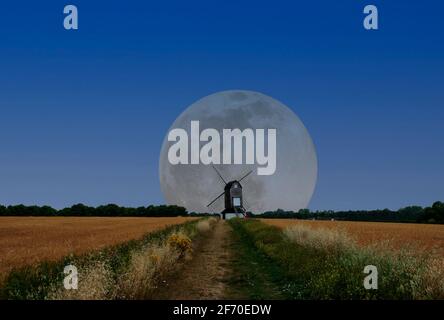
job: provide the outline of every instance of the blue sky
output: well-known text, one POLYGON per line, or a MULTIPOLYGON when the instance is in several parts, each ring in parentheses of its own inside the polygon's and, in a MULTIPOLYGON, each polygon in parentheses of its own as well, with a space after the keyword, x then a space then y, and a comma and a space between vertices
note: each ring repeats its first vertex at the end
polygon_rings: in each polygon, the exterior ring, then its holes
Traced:
POLYGON ((346 209, 397 208, 411 204, 426 205, 444 198, 444 125, 444 3, 437 1, 226 1, 47 1, 9 2, 0 6, 0 204, 47 204, 59 208, 80 202, 90 205, 110 203, 131 206, 163 203, 158 177, 158 158, 163 137, 174 120, 186 107, 201 97, 221 90, 242 89, 258 91, 276 98, 292 108, 308 128, 316 147, 319 163, 318 182, 310 209, 346 209), (77 4, 79 11, 79 31, 65 31, 62 25, 64 4, 77 4), (365 31, 362 25, 365 4, 376 4, 379 10, 379 31, 365 31))

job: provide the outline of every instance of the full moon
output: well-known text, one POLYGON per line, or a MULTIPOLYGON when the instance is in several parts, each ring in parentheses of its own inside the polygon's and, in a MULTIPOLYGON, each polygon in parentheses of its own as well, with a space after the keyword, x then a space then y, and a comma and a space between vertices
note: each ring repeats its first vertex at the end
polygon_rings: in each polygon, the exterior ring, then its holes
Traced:
MULTIPOLYGON (((261 93, 241 90, 230 90, 216 93, 205 97, 192 104, 176 119, 168 132, 176 128, 181 128, 190 133, 190 121, 200 121, 200 131, 209 128, 216 129, 222 135, 222 129, 276 129, 276 169, 273 175, 258 175, 255 169, 258 165, 246 164, 216 164, 215 166, 226 181, 239 179, 250 170, 255 171, 242 181, 244 205, 245 209, 255 214, 280 209, 297 211, 308 206, 316 185, 317 173, 317 160, 314 145, 310 136, 304 125, 294 112, 278 101, 261 93)), ((221 212, 224 208, 223 196, 209 207, 206 206, 224 190, 224 184, 211 165, 197 164, 170 164, 168 157, 168 149, 174 142, 168 141, 168 133, 163 142, 159 162, 159 173, 161 189, 168 204, 183 206, 190 212, 221 212)))

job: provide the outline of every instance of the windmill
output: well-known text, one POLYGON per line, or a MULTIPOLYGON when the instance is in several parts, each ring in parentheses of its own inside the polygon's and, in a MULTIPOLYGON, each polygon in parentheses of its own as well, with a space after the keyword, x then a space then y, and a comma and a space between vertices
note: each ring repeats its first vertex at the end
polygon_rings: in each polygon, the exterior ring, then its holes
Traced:
POLYGON ((224 191, 207 205, 208 208, 220 198, 224 195, 224 204, 225 208, 222 212, 223 219, 226 219, 228 217, 245 217, 246 210, 243 205, 244 202, 242 192, 242 186, 240 182, 251 174, 254 170, 251 170, 240 178, 239 180, 234 180, 227 182, 222 176, 218 170, 212 165, 213 168, 216 172, 225 185, 224 187, 224 191))

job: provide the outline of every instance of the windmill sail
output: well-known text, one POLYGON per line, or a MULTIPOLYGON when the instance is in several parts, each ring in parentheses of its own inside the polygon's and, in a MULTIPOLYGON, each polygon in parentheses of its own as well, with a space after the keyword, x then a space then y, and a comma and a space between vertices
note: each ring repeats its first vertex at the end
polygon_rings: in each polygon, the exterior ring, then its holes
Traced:
POLYGON ((214 199, 214 200, 210 202, 207 206, 208 208, 210 206, 222 196, 226 193, 224 192, 223 192, 218 196, 214 199))
POLYGON ((238 180, 240 182, 245 178, 250 175, 253 171, 254 170, 250 170, 247 174, 245 174, 242 178, 238 180))
POLYGON ((224 183, 226 185, 227 183, 220 173, 212 163, 213 170, 214 169, 220 178, 224 183))

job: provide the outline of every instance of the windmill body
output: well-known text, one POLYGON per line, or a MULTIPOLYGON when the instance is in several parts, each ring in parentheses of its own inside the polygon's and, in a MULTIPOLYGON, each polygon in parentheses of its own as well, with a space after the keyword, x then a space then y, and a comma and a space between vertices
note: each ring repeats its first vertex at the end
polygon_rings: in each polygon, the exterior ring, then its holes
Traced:
POLYGON ((225 201, 225 209, 221 212, 224 219, 235 217, 244 217, 245 213, 245 210, 243 206, 242 186, 239 181, 235 180, 227 183, 224 189, 225 201))
POLYGON ((241 181, 251 174, 252 171, 250 171, 246 174, 239 180, 234 180, 227 182, 225 180, 216 168, 213 166, 214 169, 225 184, 224 188, 224 192, 222 193, 206 206, 210 207, 215 201, 224 196, 224 205, 225 209, 221 212, 223 219, 230 219, 236 217, 244 218, 246 215, 246 211, 244 207, 244 203, 243 198, 241 181))

